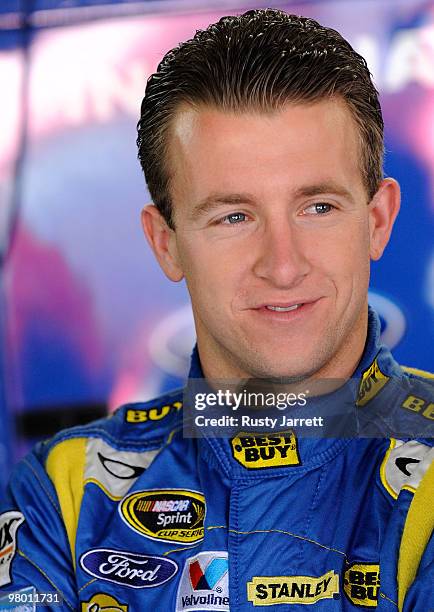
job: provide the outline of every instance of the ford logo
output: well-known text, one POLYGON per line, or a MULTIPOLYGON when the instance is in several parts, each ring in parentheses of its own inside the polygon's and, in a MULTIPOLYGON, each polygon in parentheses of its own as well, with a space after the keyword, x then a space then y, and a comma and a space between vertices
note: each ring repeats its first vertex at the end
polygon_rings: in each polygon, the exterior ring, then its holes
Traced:
POLYGON ((105 549, 93 549, 83 554, 80 559, 81 567, 89 574, 97 578, 134 588, 146 588, 159 586, 171 579, 178 572, 178 566, 174 561, 163 557, 143 555, 128 552, 105 549))

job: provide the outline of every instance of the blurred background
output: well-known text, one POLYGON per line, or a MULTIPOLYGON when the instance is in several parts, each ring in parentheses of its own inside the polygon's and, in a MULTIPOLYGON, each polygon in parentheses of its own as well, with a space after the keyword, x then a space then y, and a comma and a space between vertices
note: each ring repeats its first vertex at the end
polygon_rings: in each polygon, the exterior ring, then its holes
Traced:
POLYGON ((404 205, 385 257, 373 266, 370 300, 381 316, 384 339, 402 364, 433 370, 434 288, 434 5, 426 0, 333 0, 261 3, 239 2, 75 0, 1 0, 0 9, 0 493, 13 463, 35 442, 61 428, 95 418, 125 402, 148 399, 166 389, 179 386, 187 372, 194 333, 185 285, 169 283, 158 269, 142 235, 139 214, 149 197, 136 156, 135 129, 146 80, 167 50, 225 14, 240 13, 250 8, 273 6, 310 17, 339 30, 367 60, 381 97, 386 127, 386 174, 401 181, 404 205))

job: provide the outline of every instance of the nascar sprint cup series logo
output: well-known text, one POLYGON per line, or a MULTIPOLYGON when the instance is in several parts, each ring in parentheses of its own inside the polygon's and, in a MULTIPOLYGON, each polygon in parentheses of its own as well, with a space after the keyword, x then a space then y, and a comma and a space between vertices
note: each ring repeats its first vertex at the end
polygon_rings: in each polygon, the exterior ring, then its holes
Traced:
POLYGON ((151 539, 167 542, 176 542, 187 545, 199 542, 204 538, 205 499, 202 493, 190 490, 172 489, 160 489, 134 492, 126 497, 119 506, 120 515, 130 528, 151 539))

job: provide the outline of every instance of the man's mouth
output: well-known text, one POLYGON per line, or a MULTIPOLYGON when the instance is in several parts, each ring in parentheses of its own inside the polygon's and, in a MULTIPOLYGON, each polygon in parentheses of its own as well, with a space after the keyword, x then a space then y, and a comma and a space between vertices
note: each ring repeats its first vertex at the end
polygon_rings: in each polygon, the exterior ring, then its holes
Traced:
POLYGON ((255 305, 252 310, 266 319, 278 322, 280 321, 285 322, 294 320, 298 320, 300 316, 310 313, 321 299, 322 298, 302 298, 301 296, 296 299, 287 302, 279 301, 255 305))
POLYGON ((295 310, 303 305, 303 303, 299 303, 301 304, 296 304, 289 306, 266 305, 265 304, 265 308, 272 311, 279 312, 288 312, 294 310, 295 310))

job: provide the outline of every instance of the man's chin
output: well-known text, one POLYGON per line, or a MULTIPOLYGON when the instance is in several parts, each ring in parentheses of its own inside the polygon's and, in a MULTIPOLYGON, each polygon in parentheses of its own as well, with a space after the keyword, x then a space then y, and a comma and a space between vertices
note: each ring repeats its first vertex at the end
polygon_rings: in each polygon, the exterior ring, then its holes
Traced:
POLYGON ((250 365, 249 369, 250 375, 254 378, 258 378, 278 383, 286 383, 290 384, 305 380, 311 377, 321 365, 316 363, 314 359, 304 358, 300 358, 294 359, 294 354, 290 355, 282 355, 281 359, 277 360, 275 355, 271 358, 257 356, 250 365))

